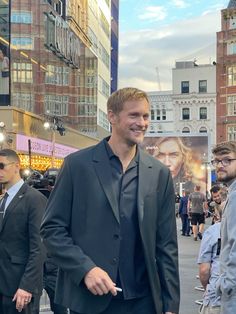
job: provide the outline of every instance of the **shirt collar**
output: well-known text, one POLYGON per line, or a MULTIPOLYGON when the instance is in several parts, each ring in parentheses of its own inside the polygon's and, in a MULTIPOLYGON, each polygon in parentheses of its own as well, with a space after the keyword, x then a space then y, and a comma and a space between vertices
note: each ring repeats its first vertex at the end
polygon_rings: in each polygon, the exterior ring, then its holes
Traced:
POLYGON ((23 179, 20 179, 20 180, 6 191, 7 192, 9 196, 14 196, 20 189, 24 183, 23 179))
MULTIPOLYGON (((108 143, 108 142, 110 138, 110 137, 106 138, 104 140, 105 147, 108 155, 109 160, 110 159, 114 157, 119 158, 117 155, 115 155, 113 151, 112 150, 112 149, 108 143)), ((137 146, 135 157, 134 155, 134 157, 132 161, 132 162, 135 161, 133 162, 138 163, 139 159, 139 153, 140 155, 139 150, 137 146)))

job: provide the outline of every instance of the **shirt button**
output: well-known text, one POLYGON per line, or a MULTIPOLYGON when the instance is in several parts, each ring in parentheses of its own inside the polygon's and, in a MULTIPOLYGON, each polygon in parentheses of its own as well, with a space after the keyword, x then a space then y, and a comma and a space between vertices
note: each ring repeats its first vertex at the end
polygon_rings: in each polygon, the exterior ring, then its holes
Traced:
POLYGON ((116 265, 118 261, 117 258, 113 258, 111 262, 111 264, 116 265))
POLYGON ((117 240, 119 239, 119 235, 118 234, 114 234, 113 237, 116 241, 117 240))

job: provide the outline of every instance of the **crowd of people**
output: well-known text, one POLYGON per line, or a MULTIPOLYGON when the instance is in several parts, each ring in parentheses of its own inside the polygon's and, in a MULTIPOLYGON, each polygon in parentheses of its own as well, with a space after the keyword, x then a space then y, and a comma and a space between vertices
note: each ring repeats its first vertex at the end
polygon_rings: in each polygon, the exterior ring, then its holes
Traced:
MULTIPOLYGON (((4 192, 0 201, 0 314, 38 314, 40 296, 44 287, 50 298, 52 310, 57 314, 65 314, 69 308, 70 314, 179 314, 180 288, 178 266, 178 252, 175 207, 175 192, 171 170, 163 163, 140 148, 148 127, 150 106, 146 92, 133 88, 123 88, 112 94, 108 100, 107 108, 109 121, 112 127, 111 135, 96 145, 71 154, 65 158, 64 162, 48 200, 42 193, 23 181, 20 175, 20 160, 16 152, 10 149, 1 149, 0 154, 0 183, 4 185, 4 192)), ((219 143, 213 150, 214 158, 212 162, 216 169, 218 180, 229 186, 224 208, 218 207, 221 202, 216 195, 217 191, 212 189, 212 200, 208 203, 198 183, 190 194, 186 189, 184 197, 180 199, 179 209, 183 224, 182 233, 185 237, 190 235, 189 215, 190 216, 194 240, 203 239, 198 261, 200 266, 200 278, 206 291, 206 297, 201 313, 217 313, 226 314, 233 313, 236 306, 235 302, 236 233, 234 221, 234 210, 236 199, 236 142, 219 143), (214 261, 219 257, 220 273, 215 284, 212 266, 213 262, 209 251, 210 245, 214 246, 214 261), (213 226, 203 233, 205 214, 208 210, 214 213, 213 226), (209 301, 212 292, 213 288, 217 301, 213 304, 209 301), (219 223, 222 211, 221 235, 219 238, 219 223), (208 308, 217 308, 220 312, 211 312, 208 308)), ((226 192, 220 189, 222 199, 226 192)))

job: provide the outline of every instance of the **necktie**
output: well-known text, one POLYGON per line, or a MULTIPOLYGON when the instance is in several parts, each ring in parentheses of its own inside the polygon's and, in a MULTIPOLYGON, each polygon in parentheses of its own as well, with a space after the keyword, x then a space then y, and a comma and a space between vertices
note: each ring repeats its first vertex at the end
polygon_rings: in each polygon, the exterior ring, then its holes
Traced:
POLYGON ((0 229, 1 229, 4 216, 5 211, 5 207, 8 196, 8 193, 6 192, 3 197, 1 201, 0 210, 0 229))

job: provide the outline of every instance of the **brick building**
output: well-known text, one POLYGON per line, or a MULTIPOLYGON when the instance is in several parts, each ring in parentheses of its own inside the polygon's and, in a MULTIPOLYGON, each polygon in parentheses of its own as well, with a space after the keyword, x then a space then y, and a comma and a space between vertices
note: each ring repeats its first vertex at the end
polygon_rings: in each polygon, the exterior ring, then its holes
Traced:
POLYGON ((217 95, 217 142, 221 142, 227 140, 236 140, 236 0, 230 0, 227 8, 221 11, 221 31, 217 33, 217 63, 216 67, 217 95))

